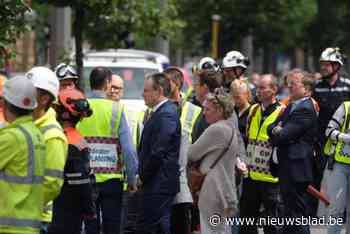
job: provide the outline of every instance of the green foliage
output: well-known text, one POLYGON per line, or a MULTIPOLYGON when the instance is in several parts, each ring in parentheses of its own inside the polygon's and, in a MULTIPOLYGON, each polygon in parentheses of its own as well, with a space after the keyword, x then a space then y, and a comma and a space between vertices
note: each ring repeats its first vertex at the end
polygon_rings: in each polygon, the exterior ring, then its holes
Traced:
POLYGON ((181 14, 184 20, 188 23, 184 30, 186 40, 187 48, 197 51, 206 51, 209 47, 211 27, 211 16, 218 13, 221 17, 220 25, 221 31, 221 50, 226 51, 234 47, 239 48, 239 44, 242 38, 249 34, 254 35, 254 42, 257 47, 262 47, 267 45, 271 45, 280 49, 286 49, 294 46, 303 47, 307 44, 308 30, 316 15, 317 7, 316 0, 231 0, 211 1, 194 0, 190 1, 182 0, 178 0, 182 3, 181 14))
POLYGON ((29 14, 31 10, 23 1, 19 0, 5 0, 0 2, 0 42, 4 45, 10 44, 15 42, 20 33, 21 33, 27 29, 26 18, 26 14, 29 14))
POLYGON ((2 66, 5 60, 12 58, 15 53, 7 51, 6 54, 4 52, 10 45, 14 43, 21 33, 28 30, 28 26, 27 22, 30 15, 31 11, 30 7, 26 5, 23 1, 19 0, 4 0, 0 2, 0 66, 2 66))
POLYGON ((84 39, 89 41, 93 48, 101 49, 104 48, 116 48, 125 46, 124 40, 129 33, 133 33, 138 40, 142 38, 146 40, 157 35, 165 37, 173 37, 176 30, 184 26, 184 22, 178 18, 178 6, 175 0, 167 0, 167 4, 162 7, 159 0, 36 0, 58 6, 70 6, 74 9, 79 8, 83 8, 85 13, 85 19, 83 23, 83 31, 84 39))
POLYGON ((115 8, 111 8, 111 11, 104 15, 96 15, 94 11, 87 12, 89 22, 86 26, 85 36, 95 48, 116 48, 125 46, 124 40, 129 33, 133 33, 137 39, 143 38, 144 40, 159 35, 166 37, 173 37, 176 29, 183 27, 184 23, 177 18, 177 8, 174 1, 168 1, 168 4, 161 9, 158 0, 149 0, 145 1, 135 0, 120 0, 115 8))
POLYGON ((350 52, 350 32, 349 28, 350 18, 350 1, 344 0, 334 0, 330 1, 326 0, 317 0, 318 4, 318 12, 315 20, 310 28, 310 39, 312 43, 314 51, 314 54, 318 53, 319 54, 321 50, 327 47, 340 47, 344 51, 349 54, 350 52))

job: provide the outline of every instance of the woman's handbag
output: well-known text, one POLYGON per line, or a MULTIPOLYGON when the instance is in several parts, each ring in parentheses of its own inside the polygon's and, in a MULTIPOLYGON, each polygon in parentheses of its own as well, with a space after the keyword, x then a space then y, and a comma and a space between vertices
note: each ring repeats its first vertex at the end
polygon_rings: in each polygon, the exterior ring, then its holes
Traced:
MULTIPOLYGON (((195 162, 188 165, 187 173, 188 177, 188 185, 192 195, 195 205, 198 201, 198 196, 205 178, 206 174, 201 173, 199 168, 201 163, 205 158, 208 155, 204 155, 201 159, 195 162)), ((234 131, 232 131, 232 135, 228 145, 223 151, 221 154, 214 162, 210 167, 210 170, 214 168, 216 164, 217 164, 227 151, 231 145, 234 134, 234 131)))

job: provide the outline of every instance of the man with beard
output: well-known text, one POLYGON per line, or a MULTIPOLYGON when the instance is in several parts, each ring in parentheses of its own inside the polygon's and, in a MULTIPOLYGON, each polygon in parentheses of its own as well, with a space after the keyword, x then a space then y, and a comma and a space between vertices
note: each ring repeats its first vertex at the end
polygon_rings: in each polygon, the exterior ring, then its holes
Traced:
POLYGON ((224 78, 223 86, 227 92, 229 92, 231 83, 233 80, 238 79, 245 80, 244 75, 244 74, 246 70, 249 65, 249 59, 242 54, 241 52, 237 51, 231 51, 227 53, 223 59, 222 65, 224 78))
POLYGON ((329 121, 336 110, 343 101, 350 99, 350 80, 340 76, 339 71, 341 67, 344 64, 343 57, 338 48, 326 48, 322 53, 320 59, 320 72, 322 76, 322 80, 316 84, 313 95, 314 99, 319 103, 320 108, 319 119, 322 136, 322 143, 324 143, 325 138, 324 134, 329 121))
MULTIPOLYGON (((312 96, 318 103, 320 108, 318 121, 319 119, 319 144, 322 150, 326 141, 327 136, 325 134, 327 126, 333 115, 336 110, 342 102, 350 100, 350 80, 345 78, 341 76, 339 72, 341 67, 344 63, 344 56, 340 53, 339 48, 326 48, 322 53, 320 57, 320 72, 323 78, 316 85, 312 96)), ((316 180, 315 182, 317 187, 319 187, 322 177, 323 170, 326 164, 327 158, 321 156, 317 162, 318 170, 315 176, 316 180)), ((315 215, 315 207, 313 213, 315 215)))

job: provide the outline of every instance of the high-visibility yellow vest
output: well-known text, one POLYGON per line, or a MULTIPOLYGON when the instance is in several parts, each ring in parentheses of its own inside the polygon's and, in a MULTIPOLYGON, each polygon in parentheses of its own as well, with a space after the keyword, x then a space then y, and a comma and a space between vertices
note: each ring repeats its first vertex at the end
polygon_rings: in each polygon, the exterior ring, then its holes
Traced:
POLYGON ((93 112, 92 116, 83 119, 77 124, 77 128, 85 138, 91 150, 90 153, 90 165, 96 176, 96 182, 100 183, 110 179, 117 178, 124 180, 124 166, 119 139, 119 127, 121 118, 123 111, 123 106, 119 102, 98 98, 90 98, 88 101, 93 112))
MULTIPOLYGON (((182 138, 186 136, 191 144, 192 142, 192 133, 195 122, 201 112, 201 108, 189 102, 185 101, 183 103, 180 119, 182 130, 182 138)), ((143 123, 145 119, 144 119, 147 114, 145 113, 150 110, 148 109, 145 111, 137 112, 136 115, 135 119, 137 120, 137 125, 136 123, 132 130, 133 142, 137 148, 139 144, 141 139, 141 135, 143 128, 143 123)))
POLYGON ((12 160, 7 163, 6 166, 0 169, 0 233, 37 234, 38 234, 41 223, 41 216, 43 208, 44 199, 43 180, 45 165, 45 146, 44 139, 40 131, 34 124, 31 115, 19 118, 5 128, 0 130, 0 141, 12 141, 5 144, 10 146, 0 150, 0 160, 4 160, 11 155, 12 160))
POLYGON ((273 146, 268 142, 269 137, 267 133, 267 127, 275 121, 283 108, 282 106, 277 107, 261 124, 262 112, 261 106, 256 106, 260 104, 256 104, 251 107, 248 117, 249 122, 247 128, 248 143, 247 148, 247 156, 249 164, 249 175, 251 179, 259 181, 274 183, 278 183, 278 178, 272 176, 270 172, 269 160, 272 155, 273 151, 273 146))
MULTIPOLYGON (((350 145, 349 143, 345 144, 343 141, 339 140, 336 144, 335 151, 335 159, 336 161, 341 163, 350 164, 350 145)), ((345 109, 345 116, 344 121, 341 127, 341 132, 344 133, 349 133, 349 129, 350 129, 348 118, 350 118, 349 113, 350 103, 349 101, 345 101, 343 104, 345 109)))
POLYGON ((190 98, 193 92, 193 88, 191 85, 182 96, 184 101, 187 102, 190 98))
POLYGON ((50 107, 47 112, 40 118, 35 121, 35 125, 39 128, 42 133, 44 137, 46 148, 45 166, 44 185, 44 211, 42 216, 42 220, 46 222, 51 222, 52 216, 52 202, 59 194, 64 181, 63 180, 63 176, 64 168, 67 157, 68 143, 65 135, 62 128, 56 119, 56 115, 55 111, 50 107), (54 140, 59 139, 59 144, 53 152, 52 150, 54 149, 52 144, 56 144, 54 140))
MULTIPOLYGON (((330 137, 328 137, 324 147, 323 150, 324 155, 327 156, 334 155, 335 157, 336 145, 337 147, 337 142, 332 140, 330 137)), ((343 125, 341 127, 341 132, 343 132, 345 131, 344 127, 345 129, 346 122, 350 122, 348 121, 350 117, 348 113, 349 113, 349 106, 348 102, 344 102, 343 104, 345 109, 345 117, 343 125)))
POLYGON ((182 107, 182 110, 180 118, 182 135, 182 138, 187 137, 190 144, 191 142, 192 144, 192 132, 196 121, 201 112, 201 108, 187 101, 185 101, 182 107))
POLYGON ((182 102, 182 109, 180 118, 181 128, 181 139, 179 159, 180 173, 180 190, 175 197, 174 204, 184 203, 189 202, 193 202, 192 196, 188 187, 187 176, 187 172, 186 168, 188 160, 188 155, 187 157, 189 147, 192 142, 192 132, 196 122, 201 112, 201 108, 189 102, 182 102))

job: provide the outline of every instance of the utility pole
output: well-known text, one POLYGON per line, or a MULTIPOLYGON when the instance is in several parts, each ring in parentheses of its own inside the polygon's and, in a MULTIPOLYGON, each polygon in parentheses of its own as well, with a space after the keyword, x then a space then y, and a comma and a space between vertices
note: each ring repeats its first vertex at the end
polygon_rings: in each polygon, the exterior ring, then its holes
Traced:
POLYGON ((218 59, 219 55, 219 22, 221 18, 220 15, 215 15, 217 14, 213 15, 212 16, 212 47, 212 56, 214 59, 218 59))
POLYGON ((64 56, 69 56, 71 49, 71 34, 72 30, 71 15, 71 7, 56 7, 50 6, 50 16, 51 14, 50 21, 50 43, 49 62, 51 67, 53 68, 60 63, 59 59, 60 59, 64 56))
POLYGON ((249 76, 252 72, 254 68, 254 52, 253 41, 253 37, 252 33, 250 33, 242 39, 241 48, 242 46, 242 51, 244 55, 245 56, 249 58, 250 62, 250 64, 247 69, 247 73, 249 76))
MULTIPOLYGON (((161 36, 157 36, 155 39, 155 49, 156 51, 165 55, 169 57, 170 46, 169 39, 160 37, 161 36)), ((160 10, 164 10, 162 9, 166 8, 167 2, 167 0, 159 0, 160 10)))

